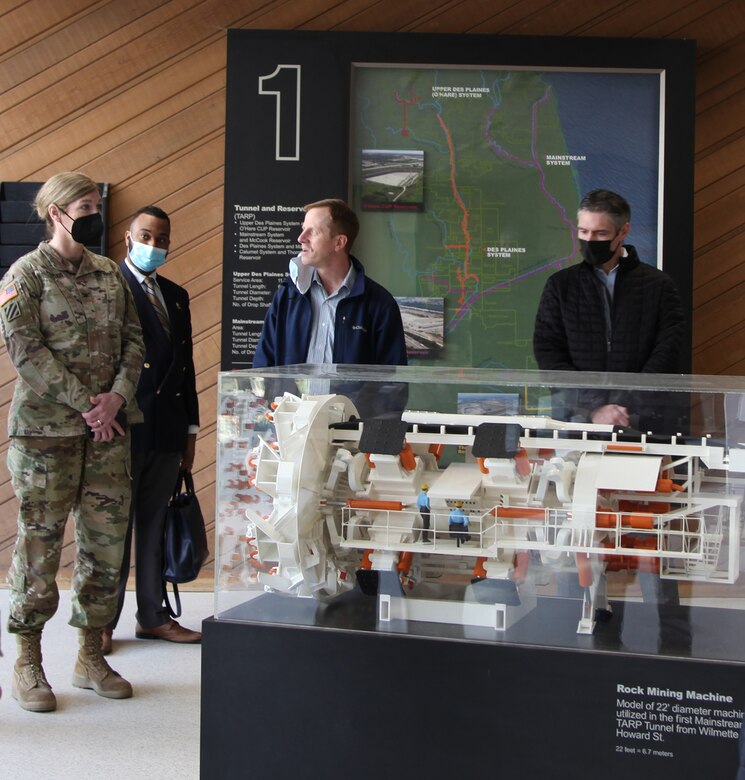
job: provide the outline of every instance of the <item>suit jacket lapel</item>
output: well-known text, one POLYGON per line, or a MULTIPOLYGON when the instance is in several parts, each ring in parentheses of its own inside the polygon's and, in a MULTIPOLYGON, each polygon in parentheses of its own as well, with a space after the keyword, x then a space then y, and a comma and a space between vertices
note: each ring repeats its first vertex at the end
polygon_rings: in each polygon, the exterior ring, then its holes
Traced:
MULTIPOLYGON (((162 343, 170 343, 170 340, 165 332, 151 303, 140 283, 124 262, 120 266, 125 277, 131 288, 140 319, 143 329, 149 337, 162 343)), ((170 309, 167 304, 168 311, 170 316, 170 309)))

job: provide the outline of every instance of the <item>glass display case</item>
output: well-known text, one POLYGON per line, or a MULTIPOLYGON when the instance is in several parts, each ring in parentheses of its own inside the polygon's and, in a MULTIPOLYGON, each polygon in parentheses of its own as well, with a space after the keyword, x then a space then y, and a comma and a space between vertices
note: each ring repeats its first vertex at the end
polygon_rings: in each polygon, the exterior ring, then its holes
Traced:
POLYGON ((742 500, 745 477, 745 379, 724 377, 608 374, 440 368, 305 365, 221 373, 218 381, 215 620, 336 628, 545 647, 665 655, 710 660, 745 661, 743 590, 740 580, 742 500))

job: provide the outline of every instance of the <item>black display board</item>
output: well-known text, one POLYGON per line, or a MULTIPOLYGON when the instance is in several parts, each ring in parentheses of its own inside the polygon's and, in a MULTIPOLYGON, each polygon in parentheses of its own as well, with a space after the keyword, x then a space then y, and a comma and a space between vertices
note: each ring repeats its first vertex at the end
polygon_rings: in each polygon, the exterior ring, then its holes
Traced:
MULTIPOLYGON (((380 68, 442 68, 452 74, 454 69, 537 68, 552 70, 592 69, 600 78, 606 71, 631 76, 642 71, 659 77, 659 198, 649 192, 655 225, 646 225, 660 238, 658 264, 671 274, 679 286, 686 312, 691 312, 695 47, 694 41, 663 40, 232 30, 228 31, 228 58, 222 336, 222 370, 250 367, 266 309, 296 250, 303 204, 326 197, 343 197, 367 214, 382 209, 379 222, 363 224, 363 234, 389 231, 391 214, 420 210, 435 177, 425 161, 435 147, 447 164, 448 144, 453 164, 452 202, 427 206, 447 214, 442 221, 464 230, 440 241, 446 259, 455 263, 450 300, 419 281, 392 293, 399 296, 422 296, 429 317, 439 301, 445 300, 444 339, 456 345, 452 332, 473 314, 471 341, 488 338, 493 346, 505 332, 515 328, 514 346, 529 356, 531 306, 512 305, 502 317, 497 296, 490 311, 473 312, 487 294, 498 294, 510 284, 487 276, 492 264, 512 264, 506 275, 533 283, 525 292, 534 306, 545 278, 532 268, 524 269, 526 234, 547 217, 538 210, 522 227, 522 236, 511 246, 504 232, 497 241, 479 246, 473 261, 484 262, 483 279, 468 270, 468 252, 475 251, 477 239, 497 217, 480 202, 481 222, 467 213, 480 195, 464 188, 459 177, 464 168, 451 128, 442 123, 442 135, 435 143, 436 119, 430 137, 414 143, 417 115, 426 100, 451 108, 486 99, 505 101, 505 79, 483 87, 431 85, 428 92, 385 87, 392 118, 403 123, 389 141, 382 142, 376 128, 377 148, 367 150, 366 120, 355 98, 355 70, 369 65, 372 78, 380 68), (375 156, 399 145, 405 153, 393 166, 424 169, 425 195, 414 189, 413 203, 397 197, 383 206, 373 201, 378 195, 350 191, 363 166, 389 164, 391 152, 383 163, 375 156)), ((390 288, 408 271, 384 253, 369 252, 361 258, 373 276, 390 288)), ((600 88, 599 96, 607 92, 608 128, 620 116, 632 127, 638 109, 630 104, 627 95, 600 88)), ((572 166, 578 155, 544 153, 535 169, 543 187, 546 176, 558 177, 563 166, 572 166)), ((571 118, 579 129, 601 110, 596 104, 579 100, 571 118)), ((460 348, 449 356, 458 365, 486 365, 482 355, 460 348)), ((529 368, 531 356, 522 358, 503 348, 502 367, 529 368)), ((561 216, 558 246, 570 237, 573 214, 567 206, 561 216)), ((610 179, 618 192, 635 166, 625 161, 610 179)), ((573 258, 573 249, 544 260, 541 274, 573 258)), ((432 229, 412 239, 436 254, 438 241, 432 229)), ((559 215, 552 193, 544 188, 551 220, 559 215)), ((586 146, 619 144, 619 140, 586 137, 586 146)), ((423 349, 425 359, 437 359, 437 350, 423 349)), ((430 274, 442 283, 443 270, 440 266, 430 274)), ((521 219, 519 200, 509 218, 521 219)), ((529 143, 518 165, 528 165, 529 143)), ((519 185, 502 200, 520 197, 519 185)), ((550 95, 535 105, 561 101, 550 95)), ((445 194, 450 183, 442 179, 439 190, 445 194)), ((555 187, 571 187, 567 177, 555 187)), ((632 239, 636 224, 632 202, 632 239)), ((513 153, 500 148, 502 159, 513 153)), ((554 117, 541 114, 541 124, 554 117)), ((483 131, 474 126, 474 137, 483 131)))
MULTIPOLYGON (((731 780, 736 774, 739 724, 745 692, 742 664, 635 653, 623 648, 617 620, 599 627, 595 636, 571 636, 578 602, 548 599, 515 628, 526 644, 511 644, 498 632, 460 630, 446 640, 433 625, 399 621, 375 626, 375 598, 343 599, 324 607, 309 600, 265 595, 203 623, 201 730, 201 777, 225 780, 247 776, 375 778, 391 774, 431 778, 485 776, 574 780, 584 778, 679 780, 686 778, 731 780), (548 640, 559 637, 577 642, 576 649, 529 645, 530 633, 548 640)), ((700 609, 690 616, 723 637, 729 629, 716 625, 726 610, 700 609)), ((653 652, 653 636, 639 637, 639 642, 653 652)))

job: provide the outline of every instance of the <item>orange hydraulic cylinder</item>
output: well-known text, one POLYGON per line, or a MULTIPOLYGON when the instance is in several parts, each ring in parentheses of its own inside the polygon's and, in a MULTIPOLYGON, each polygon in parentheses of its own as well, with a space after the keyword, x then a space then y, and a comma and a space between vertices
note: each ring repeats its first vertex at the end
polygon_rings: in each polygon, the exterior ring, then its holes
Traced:
POLYGON ((545 518, 546 514, 546 509, 515 507, 495 507, 490 511, 498 518, 513 519, 537 519, 541 520, 545 518))
POLYGON ((626 500, 619 500, 619 510, 623 512, 636 512, 658 514, 665 514, 671 510, 671 505, 666 502, 649 502, 626 500))
POLYGON ((676 483, 671 479, 667 478, 659 478, 656 485, 656 492, 669 493, 675 491, 684 492, 684 487, 676 483))
POLYGON ((596 512, 596 528, 610 528, 615 526, 616 521, 616 517, 614 513, 608 512, 596 512))
POLYGON ((487 573, 484 567, 484 564, 487 559, 484 557, 479 557, 476 561, 473 571, 473 577, 482 579, 487 577, 487 573))
POLYGON ((517 582, 523 582, 527 573, 527 571, 530 559, 530 553, 524 551, 515 553, 514 568, 514 580, 517 582))
POLYGON ((402 502, 394 501, 388 501, 368 499, 347 499, 347 507, 358 509, 374 509, 394 511, 401 511, 405 506, 402 502))
POLYGON ((634 513, 622 515, 622 525, 625 526, 637 529, 650 530, 654 528, 653 515, 646 513, 634 513))
POLYGON ((520 476, 525 477, 529 476, 531 471, 531 467, 527 452, 524 448, 521 448, 514 459, 515 461, 517 471, 520 476))
MULTIPOLYGON (((649 513, 638 512, 640 513, 621 514, 621 526, 644 530, 652 530, 654 527, 654 516, 649 513)), ((614 513, 608 512, 596 512, 596 528, 613 528, 616 524, 616 517, 614 513)))
POLYGON ((590 587, 593 581, 593 577, 590 559, 588 554, 584 553, 577 553, 576 558, 578 573, 579 583, 581 587, 590 587))
POLYGON ((402 450, 400 454, 400 460, 402 467, 408 471, 414 470, 416 466, 415 456, 411 445, 407 442, 402 450))
POLYGON ((397 565, 397 571, 402 574, 407 575, 411 567, 413 559, 413 552, 402 552, 399 558, 399 561, 397 565))

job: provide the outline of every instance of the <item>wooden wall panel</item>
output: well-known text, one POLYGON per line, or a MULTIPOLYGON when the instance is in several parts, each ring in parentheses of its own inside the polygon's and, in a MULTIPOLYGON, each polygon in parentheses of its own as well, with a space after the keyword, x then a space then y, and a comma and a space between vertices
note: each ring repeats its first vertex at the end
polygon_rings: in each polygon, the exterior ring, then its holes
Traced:
MULTIPOLYGON (((195 477, 206 516, 212 525, 215 483, 216 382, 219 363, 225 100, 226 31, 227 27, 365 31, 695 38, 698 43, 696 164, 695 179, 694 368, 696 372, 745 374, 745 146, 745 18, 741 0, 597 0, 591 4, 580 0, 371 0, 166 0, 68 0, 64 4, 39 0, 1 0, 0 13, 0 180, 41 181, 59 170, 80 169, 111 184, 109 254, 118 261, 123 254, 123 236, 134 209, 155 202, 172 214, 173 246, 166 274, 187 288, 191 297, 202 428, 198 441, 195 477)), ((0 347, 0 544, 0 576, 7 566, 15 534, 16 507, 5 462, 7 439, 4 434, 15 375, 4 347, 0 347)), ((68 574, 72 557, 70 529, 63 563, 68 574)))

